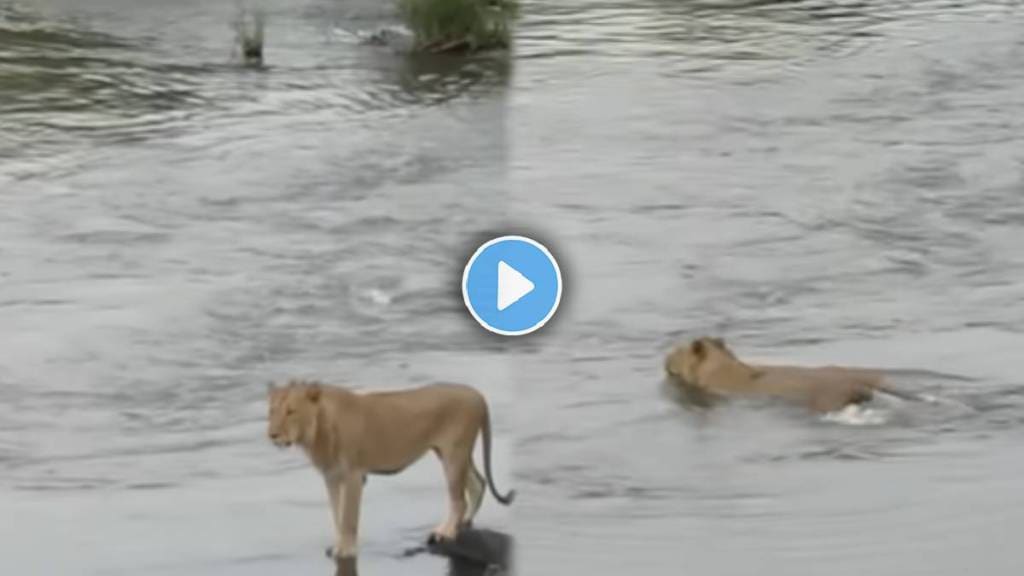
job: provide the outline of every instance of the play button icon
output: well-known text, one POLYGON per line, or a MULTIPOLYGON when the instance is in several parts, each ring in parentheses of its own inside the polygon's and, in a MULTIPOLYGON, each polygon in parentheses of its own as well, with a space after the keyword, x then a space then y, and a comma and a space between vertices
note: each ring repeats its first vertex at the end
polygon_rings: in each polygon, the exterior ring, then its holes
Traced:
POLYGON ((522 298, 534 290, 535 284, 523 275, 517 270, 513 268, 503 261, 499 261, 498 268, 497 305, 498 310, 502 311, 522 298))
POLYGON ((503 335, 512 336, 529 334, 543 326, 554 314, 559 304, 562 291, 562 280, 558 264, 546 247, 532 239, 521 236, 504 236, 488 241, 479 247, 466 265, 463 275, 462 288, 465 304, 476 321, 489 331, 503 335))

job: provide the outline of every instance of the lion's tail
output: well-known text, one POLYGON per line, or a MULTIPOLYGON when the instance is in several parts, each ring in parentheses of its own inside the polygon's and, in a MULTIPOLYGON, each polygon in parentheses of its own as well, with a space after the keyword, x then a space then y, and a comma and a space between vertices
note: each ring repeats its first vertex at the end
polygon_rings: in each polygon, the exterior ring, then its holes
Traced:
POLYGON ((484 416, 482 428, 484 465, 487 482, 493 496, 502 504, 507 506, 512 503, 515 496, 515 490, 510 490, 504 495, 499 494, 494 484, 491 463, 491 430, 489 412, 485 404, 484 416))

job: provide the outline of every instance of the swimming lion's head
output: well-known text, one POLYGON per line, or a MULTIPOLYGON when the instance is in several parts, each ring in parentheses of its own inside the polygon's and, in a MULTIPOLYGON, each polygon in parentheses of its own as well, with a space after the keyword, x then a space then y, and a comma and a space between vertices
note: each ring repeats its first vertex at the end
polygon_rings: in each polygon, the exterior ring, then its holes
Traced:
POLYGON ((667 374, 681 383, 693 386, 700 386, 702 368, 726 360, 736 361, 735 357, 721 338, 702 337, 685 344, 681 344, 675 347, 666 357, 664 367, 667 374))
POLYGON ((293 444, 306 444, 312 441, 315 435, 319 410, 319 403, 322 389, 318 383, 299 380, 290 380, 287 385, 279 387, 271 384, 269 390, 268 436, 273 443, 280 447, 287 447, 293 444))

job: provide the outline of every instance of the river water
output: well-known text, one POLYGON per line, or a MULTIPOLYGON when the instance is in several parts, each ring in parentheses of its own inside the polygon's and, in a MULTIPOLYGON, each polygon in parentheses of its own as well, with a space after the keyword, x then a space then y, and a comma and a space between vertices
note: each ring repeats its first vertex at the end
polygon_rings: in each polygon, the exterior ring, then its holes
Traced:
MULTIPOLYGON (((231 52, 238 2, 130 0, 0 0, 0 454, 0 574, 209 574, 334 573, 321 554, 331 537, 322 485, 298 452, 275 450, 265 439, 265 382, 300 374, 372 389, 451 379, 480 386, 494 407, 497 485, 520 491, 510 510, 486 501, 478 523, 515 534, 520 574, 958 574, 1018 575, 1024 563, 1012 537, 1024 527, 1023 393, 1016 365, 1024 338, 1024 67, 1024 9, 1015 2, 525 0, 511 60, 408 58, 360 42, 360 34, 394 22, 391 5, 370 0, 267 2, 266 66, 241 67, 231 52), (703 334, 722 335, 742 358, 778 362, 845 363, 892 369, 894 384, 939 398, 932 404, 879 400, 867 413, 827 420, 772 405, 733 403, 705 413, 679 403, 662 383, 661 357, 674 342, 703 334), (567 285, 561 309, 541 333, 512 342, 486 336, 468 317, 457 294, 460 268, 478 241, 503 230, 531 233, 559 256, 567 285)), ((403 475, 371 479, 363 509, 360 575, 447 574, 446 561, 428 554, 402 558, 444 514, 439 466, 428 458, 403 475)))
MULTIPOLYGON (((334 574, 323 552, 333 537, 323 484, 299 451, 276 451, 266 438, 266 383, 301 375, 364 388, 392 388, 446 379, 480 387, 492 404, 498 489, 511 487, 510 371, 498 345, 483 340, 455 298, 460 259, 475 233, 499 219, 505 207, 507 60, 413 60, 361 42, 358 35, 395 22, 379 3, 266 2, 266 60, 263 69, 245 68, 233 57, 235 2, 70 1, 0 2, 0 390, 0 574, 334 574)), ((359 574, 448 574, 444 558, 423 554, 403 559, 404 550, 418 546, 446 511, 443 475, 434 458, 428 458, 398 477, 372 478, 364 495, 359 574)), ((477 521, 483 526, 508 532, 509 510, 486 500, 477 521)))
POLYGON ((1017 2, 566 0, 527 2, 517 38, 517 60, 509 107, 513 208, 519 218, 556 239, 573 281, 565 308, 519 373, 525 409, 516 410, 519 564, 527 574, 887 575, 1020 574, 1024 555, 1012 536, 1024 528, 1023 458, 1024 398, 1018 369, 1024 326, 1024 8, 1017 2), (772 406, 731 405, 705 414, 679 405, 662 385, 661 360, 672 343, 704 334, 722 336, 742 358, 784 363, 839 363, 895 369, 892 384, 939 397, 936 405, 879 401, 869 412, 831 422, 772 406))

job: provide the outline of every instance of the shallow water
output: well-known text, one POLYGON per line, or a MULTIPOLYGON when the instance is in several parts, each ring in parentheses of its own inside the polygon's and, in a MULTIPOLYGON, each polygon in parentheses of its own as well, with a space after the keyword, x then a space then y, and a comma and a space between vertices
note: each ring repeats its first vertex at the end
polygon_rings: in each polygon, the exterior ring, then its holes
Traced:
POLYGON ((509 111, 513 214, 550 237, 571 270, 566 305, 517 375, 530 408, 516 411, 519 563, 525 574, 642 574, 1018 574, 1024 561, 1011 536, 1024 526, 1024 493, 1020 489, 1024 405, 1018 363, 1024 338, 1024 252, 1019 245, 1024 221, 1024 13, 1016 2, 739 2, 540 0, 524 4, 509 111), (720 335, 745 359, 784 363, 837 363, 896 369, 893 384, 940 397, 938 405, 881 400, 865 414, 822 420, 772 405, 735 404, 705 413, 680 406, 662 385, 661 358, 674 342, 703 334, 720 335))
MULTIPOLYGON (((478 523, 515 534, 520 574, 963 574, 1018 574, 1024 558, 1010 540, 1024 525, 1020 451, 1024 414, 1018 361, 1024 327, 1021 234, 1024 215, 1024 14, 1016 2, 524 0, 513 61, 410 59, 359 42, 359 34, 394 21, 382 2, 321 0, 269 3, 265 68, 243 68, 231 54, 236 2, 0 0, 0 412, 0 574, 249 574, 333 572, 321 555, 331 536, 321 483, 299 453, 275 450, 264 438, 264 386, 271 377, 312 376, 374 388, 446 379, 479 385, 494 406, 498 486, 520 491, 512 510, 486 501, 478 523), (742 357, 767 362, 845 363, 893 369, 893 383, 941 399, 937 404, 880 400, 865 413, 818 419, 777 406, 737 402, 705 413, 681 405, 662 381, 661 356, 675 341, 706 333, 722 335, 742 357), (568 286, 559 312, 540 334, 512 342, 484 337, 463 309, 456 290, 462 263, 486 232, 512 229, 535 234, 559 256, 568 286)), ((402 475, 370 480, 362 519, 360 575, 446 574, 446 562, 428 555, 402 558, 443 514, 441 471, 428 459, 402 475)))
MULTIPOLYGON (((334 572, 322 553, 333 537, 323 485, 298 451, 276 451, 265 437, 265 385, 270 380, 302 375, 367 388, 391 388, 440 379, 478 385, 492 403, 499 489, 510 487, 510 372, 498 346, 483 340, 450 294, 460 271, 450 255, 470 249, 472 235, 492 224, 504 209, 506 62, 410 59, 361 43, 356 34, 394 21, 377 3, 268 2, 266 66, 246 69, 232 55, 235 2, 77 1, 0 2, 0 349, 0 542, 0 574, 249 574, 334 572)), ((401 557, 403 550, 419 545, 446 511, 441 467, 430 457, 400 476, 370 479, 362 512, 360 574, 448 574, 447 561, 434 556, 401 557)), ((508 532, 509 512, 488 499, 478 518, 479 525, 508 532)))

